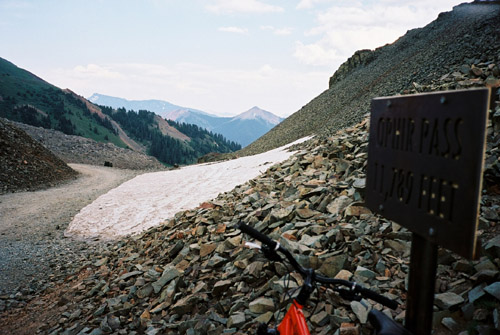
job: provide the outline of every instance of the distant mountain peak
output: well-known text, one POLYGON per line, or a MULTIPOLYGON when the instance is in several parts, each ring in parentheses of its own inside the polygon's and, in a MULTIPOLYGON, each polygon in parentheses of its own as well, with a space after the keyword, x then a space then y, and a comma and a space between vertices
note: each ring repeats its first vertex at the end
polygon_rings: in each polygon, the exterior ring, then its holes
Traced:
POLYGON ((88 100, 93 103, 97 102, 99 99, 99 94, 95 93, 93 94, 91 94, 93 95, 89 97, 88 100))
POLYGON ((156 100, 131 100, 103 95, 104 94, 94 93, 87 99, 96 104, 117 108, 122 107, 129 110, 131 109, 137 111, 142 109, 153 112, 168 120, 172 120, 181 123, 193 124, 213 132, 221 134, 227 139, 245 146, 252 142, 281 122, 283 119, 275 115, 256 106, 252 107, 247 111, 232 117, 221 117, 198 110, 172 104, 166 101, 156 100))
POLYGON ((129 100, 122 98, 110 96, 98 93, 94 93, 87 99, 96 104, 107 106, 114 108, 123 108, 136 111, 141 110, 146 110, 151 111, 161 116, 161 117, 170 119, 167 115, 171 112, 181 110, 189 111, 209 115, 208 113, 194 109, 180 106, 171 103, 167 101, 150 99, 151 100, 129 100))
POLYGON ((176 121, 184 116, 188 115, 190 112, 190 110, 188 109, 182 108, 180 109, 174 110, 167 113, 166 113, 164 117, 167 119, 171 120, 176 121))
POLYGON ((247 111, 240 114, 234 117, 234 119, 248 120, 251 119, 260 119, 274 125, 279 124, 282 120, 283 119, 278 116, 277 116, 270 112, 264 110, 256 106, 253 107, 247 111))

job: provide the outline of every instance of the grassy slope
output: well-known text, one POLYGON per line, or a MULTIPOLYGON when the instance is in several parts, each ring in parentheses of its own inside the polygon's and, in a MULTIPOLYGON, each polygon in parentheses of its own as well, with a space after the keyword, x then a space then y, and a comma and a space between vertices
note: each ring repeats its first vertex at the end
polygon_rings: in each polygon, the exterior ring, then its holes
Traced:
POLYGON ((13 112, 12 107, 17 107, 25 105, 29 105, 35 107, 39 112, 39 117, 50 115, 51 119, 50 126, 53 130, 57 128, 57 122, 54 115, 60 111, 62 105, 64 110, 64 116, 72 122, 75 126, 75 133, 81 136, 93 139, 100 142, 110 142, 121 147, 127 147, 120 138, 108 129, 101 125, 86 111, 86 107, 78 99, 74 98, 72 94, 67 93, 37 77, 29 72, 18 67, 4 59, 0 58, 0 106, 0 116, 2 116, 16 121, 21 121, 19 115, 13 112))

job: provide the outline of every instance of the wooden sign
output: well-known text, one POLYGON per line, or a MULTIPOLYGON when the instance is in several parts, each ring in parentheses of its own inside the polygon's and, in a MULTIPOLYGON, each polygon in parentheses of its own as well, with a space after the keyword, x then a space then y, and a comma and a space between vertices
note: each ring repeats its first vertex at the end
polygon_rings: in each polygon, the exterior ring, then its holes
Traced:
POLYGON ((470 90, 452 91, 373 99, 371 112, 366 191, 366 204, 371 210, 379 213, 434 243, 438 244, 468 258, 474 257, 485 146, 487 112, 490 89, 472 89, 470 90))

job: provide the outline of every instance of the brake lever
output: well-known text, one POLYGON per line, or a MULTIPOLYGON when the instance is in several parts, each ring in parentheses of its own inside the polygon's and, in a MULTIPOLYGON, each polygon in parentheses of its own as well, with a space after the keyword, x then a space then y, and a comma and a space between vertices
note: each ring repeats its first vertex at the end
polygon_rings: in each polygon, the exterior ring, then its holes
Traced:
POLYGON ((252 249, 256 249, 262 251, 265 257, 271 261, 280 262, 282 262, 282 259, 276 251, 276 250, 271 249, 266 245, 261 245, 251 242, 246 241, 248 242, 245 242, 245 246, 252 249))
POLYGON ((362 296, 361 296, 357 294, 351 290, 347 289, 341 289, 339 288, 334 290, 337 292, 338 292, 341 297, 346 300, 353 301, 358 301, 358 302, 362 300, 362 296))
POLYGON ((271 261, 280 262, 282 262, 282 259, 278 253, 274 250, 270 248, 266 245, 263 245, 261 248, 262 252, 264 253, 265 257, 271 261))

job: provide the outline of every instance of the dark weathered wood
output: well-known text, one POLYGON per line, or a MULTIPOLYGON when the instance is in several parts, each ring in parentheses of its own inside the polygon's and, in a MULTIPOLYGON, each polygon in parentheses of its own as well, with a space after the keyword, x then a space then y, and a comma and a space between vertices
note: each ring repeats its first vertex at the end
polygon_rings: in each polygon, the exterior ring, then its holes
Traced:
POLYGON ((412 239, 410 267, 405 326, 410 331, 414 334, 430 335, 432 330, 433 307, 435 287, 435 281, 437 265, 437 245, 418 235, 413 232, 412 239))
POLYGON ((474 258, 485 145, 487 113, 490 90, 485 88, 459 91, 452 91, 385 98, 377 98, 372 101, 366 189, 366 203, 369 208, 402 225, 418 235, 468 258, 474 258))

